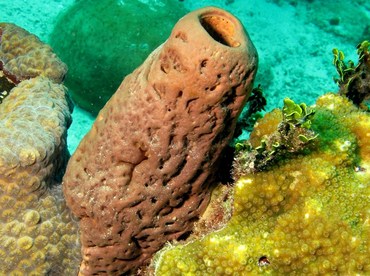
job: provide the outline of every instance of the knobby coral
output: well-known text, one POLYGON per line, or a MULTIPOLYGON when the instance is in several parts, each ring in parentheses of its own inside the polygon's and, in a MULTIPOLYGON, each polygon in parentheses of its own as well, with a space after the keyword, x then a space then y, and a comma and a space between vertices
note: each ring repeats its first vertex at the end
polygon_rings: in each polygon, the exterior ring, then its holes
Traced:
POLYGON ((38 38, 27 31, 11 23, 0 23, 0 70, 2 70, 6 76, 16 83, 18 83, 23 80, 39 76, 44 76, 55 82, 60 83, 63 79, 67 71, 67 67, 53 52, 50 46, 41 42, 38 38))
MULTIPOLYGON (((259 172, 241 175, 235 184, 233 216, 223 229, 184 244, 175 244, 167 246, 155 256, 154 266, 157 275, 246 275, 270 274, 275 275, 293 274, 298 275, 338 274, 349 275, 359 274, 365 275, 370 273, 370 208, 369 204, 370 190, 370 116, 356 107, 346 98, 333 94, 327 94, 317 99, 311 127, 318 135, 315 142, 308 150, 281 160, 274 166, 259 172)), ((254 131, 255 139, 261 141, 265 132, 261 128, 275 130, 279 122, 274 115, 283 111, 277 110, 266 115, 257 125, 254 131)))
POLYGON ((80 219, 83 260, 80 271, 84 276, 99 273, 120 274, 133 271, 150 260, 152 255, 169 240, 186 238, 194 223, 207 206, 211 191, 211 186, 221 153, 231 138, 236 124, 236 120, 250 92, 257 65, 257 53, 239 21, 229 13, 217 8, 210 7, 195 11, 182 18, 175 26, 169 39, 149 56, 143 64, 123 81, 120 87, 98 116, 91 130, 83 140, 69 162, 64 179, 64 191, 67 204, 80 219))
POLYGON ((2 75, 8 84, 0 87, 6 95, 0 104, 0 258, 0 275, 44 275, 52 273, 60 274, 61 270, 68 275, 75 273, 80 261, 78 229, 76 224, 72 219, 62 197, 60 182, 68 156, 66 146, 66 132, 71 120, 71 103, 68 98, 65 87, 60 83, 66 71, 65 65, 60 62, 47 46, 23 29, 12 24, 0 23, 0 62, 2 75))

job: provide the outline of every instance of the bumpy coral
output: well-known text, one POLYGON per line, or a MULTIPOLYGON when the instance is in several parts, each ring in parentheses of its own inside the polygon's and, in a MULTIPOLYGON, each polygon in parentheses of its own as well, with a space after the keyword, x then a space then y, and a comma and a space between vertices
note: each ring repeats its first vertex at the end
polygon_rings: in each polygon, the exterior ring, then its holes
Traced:
POLYGON ((70 120, 70 111, 65 89, 62 85, 53 83, 48 78, 38 77, 20 83, 0 105, 0 253, 0 274, 13 275, 44 275, 48 273, 62 271, 70 275, 78 269, 79 257, 77 225, 71 218, 62 198, 60 186, 53 186, 60 180, 66 161, 66 130, 70 120))
POLYGON ((4 71, 5 75, 17 83, 23 80, 39 76, 44 76, 56 82, 61 82, 63 79, 67 71, 67 67, 53 52, 50 46, 43 43, 34 35, 19 27, 13 24, 7 23, 0 23, 0 70, 4 71))
MULTIPOLYGON (((1 127, 0 140, 0 178, 11 181, 16 180, 20 172, 29 171, 34 175, 38 175, 39 181, 31 181, 32 176, 28 175, 29 190, 23 192, 27 193, 37 190, 43 190, 47 189, 45 182, 40 180, 52 180, 50 177, 56 174, 65 161, 66 157, 63 153, 66 149, 65 146, 66 130, 71 121, 70 112, 70 104, 66 96, 66 91, 64 86, 60 84, 55 84, 48 79, 43 77, 37 77, 20 83, 19 85, 13 88, 9 96, 5 98, 0 107, 0 123, 1 127)), ((15 182, 24 182, 23 177, 15 182)))
POLYGON ((193 225, 208 204, 212 182, 222 151, 232 136, 237 117, 250 92, 257 65, 257 53, 239 21, 229 13, 216 8, 205 8, 189 14, 181 19, 175 26, 169 39, 148 57, 144 64, 125 79, 119 89, 99 114, 91 130, 83 140, 69 162, 64 179, 64 190, 67 204, 80 219, 81 237, 83 257, 80 273, 84 275, 103 273, 117 275, 134 270, 145 263, 169 240, 186 238, 193 225))
MULTIPOLYGON (((248 175, 244 175, 235 183, 234 212, 231 219, 223 229, 188 243, 168 246, 155 256, 156 275, 263 275, 267 274, 278 275, 331 275, 335 274, 348 275, 366 275, 370 273, 370 208, 369 204, 370 190, 370 114, 361 111, 346 99, 335 94, 327 94, 317 99, 316 112, 312 119, 312 127, 318 135, 317 142, 312 149, 284 160, 268 170, 248 175)), ((259 128, 268 126, 273 132, 279 122, 271 116, 263 119, 254 131, 254 139, 261 141, 264 132, 259 128)))
POLYGON ((59 61, 52 55, 48 46, 42 44, 37 38, 16 26, 9 24, 0 24, 0 64, 4 65, 4 71, 0 71, 2 94, 0 108, 0 269, 0 275, 33 275, 60 274, 71 275, 76 273, 80 261, 78 227, 66 207, 62 196, 60 183, 68 155, 66 145, 66 133, 71 120, 71 111, 72 107, 64 86, 53 81, 61 81, 65 71, 65 64, 58 67, 59 61))

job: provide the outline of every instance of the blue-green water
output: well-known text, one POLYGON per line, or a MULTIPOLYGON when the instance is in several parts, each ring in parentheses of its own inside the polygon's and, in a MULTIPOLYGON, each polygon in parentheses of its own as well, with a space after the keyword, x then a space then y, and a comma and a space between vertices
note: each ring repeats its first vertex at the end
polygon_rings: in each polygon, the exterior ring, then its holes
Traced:
MULTIPOLYGON (((332 64, 332 48, 338 48, 347 53, 348 58, 356 59, 355 46, 362 40, 370 38, 370 2, 361 0, 353 1, 344 0, 340 1, 268 0, 254 0, 250 1, 240 0, 229 0, 177 1, 173 0, 174 4, 183 5, 190 10, 209 5, 215 5, 226 9, 238 17, 244 25, 259 52, 259 69, 256 84, 261 84, 267 98, 267 111, 282 105, 282 98, 289 97, 298 102, 313 104, 317 97, 327 91, 336 91, 337 87, 333 81, 336 71, 332 64)), ((14 23, 39 36, 41 40, 48 43, 59 15, 74 4, 73 0, 60 0, 28 1, 18 0, 10 1, 0 0, 0 21, 14 23)), ((90 127, 94 117, 76 106, 73 116, 74 120, 68 135, 68 144, 70 151, 74 151, 80 140, 90 127)), ((144 33, 148 23, 144 18, 142 26, 144 33)), ((137 17, 141 18, 140 12, 135 11, 137 17)), ((120 0, 121 4, 128 1, 120 0)), ((142 0, 143 4, 149 1, 142 0)))
MULTIPOLYGON (((361 41, 370 38, 370 2, 365 0, 347 1, 314 1, 276 0, 252 1, 242 0, 194 1, 187 0, 179 1, 172 0, 173 5, 184 5, 189 11, 207 5, 215 5, 228 10, 241 20, 259 52, 259 70, 255 85, 261 85, 267 99, 266 111, 282 106, 284 97, 289 97, 298 102, 313 104, 318 96, 328 91, 336 91, 337 87, 333 80, 336 71, 332 63, 332 48, 338 48, 346 52, 346 58, 356 60, 355 46, 361 41)), ((13 204, 7 195, 1 199, 3 224, 0 228, 2 234, 8 230, 17 237, 25 228, 30 236, 40 234, 35 230, 39 226, 51 235, 62 214, 50 198, 56 197, 64 208, 61 190, 62 185, 56 185, 54 190, 46 188, 48 179, 34 189, 41 190, 45 188, 45 192, 38 198, 32 192, 21 194, 17 209, 7 204, 13 204), (8 222, 12 220, 12 214, 29 225, 36 224, 35 228, 27 227, 21 222, 18 228, 8 222), (22 205, 28 202, 33 203, 32 198, 36 203, 35 210, 31 210, 32 206, 22 205), (50 227, 44 227, 49 218, 55 224, 49 223, 50 227), (49 213, 44 212, 48 207, 53 211, 49 213)), ((55 28, 61 14, 80 1, 59 1, 55 0, 31 1, 22 0, 8 1, 0 0, 0 22, 12 22, 39 36, 42 41, 52 44, 52 34, 61 36, 59 40, 67 39, 69 34, 58 34, 55 28)), ((73 122, 68 133, 68 145, 70 152, 74 152, 79 142, 91 126, 95 118, 76 104, 73 114, 73 122)), ((21 176, 21 183, 14 180, 9 184, 1 179, 12 173, 0 173, 1 193, 9 192, 10 196, 18 196, 18 185, 29 180, 28 174, 21 176)), ((139 24, 139 33, 148 31, 149 25, 154 36, 156 33, 156 26, 139 11, 131 14, 139 24)), ((11 271, 18 259, 10 259, 19 253, 6 247, 12 255, 0 250, 4 271, 11 271)), ((26 237, 17 242, 18 246, 25 250, 36 247, 30 237, 26 237)), ((66 241, 70 248, 80 248, 76 227, 71 230, 75 235, 66 241)), ((362 167, 357 162, 355 167, 348 167, 351 172, 365 172, 368 167, 362 167)), ((26 260, 21 269, 30 269, 34 264, 26 260)), ((161 4, 163 0, 155 1, 165 12, 168 6, 161 4)), ((32 156, 22 154, 22 161, 32 160, 32 156)), ((35 137, 26 133, 24 140, 32 141, 35 137)), ((127 24, 119 18, 112 18, 112 22, 127 24)), ((131 0, 119 0, 119 5, 123 6, 131 0)), ((93 36, 103 44, 107 41, 96 35, 93 36)), ((352 182, 359 187, 366 186, 364 182, 352 182)), ((15 147, 13 142, 8 150, 10 156, 15 147)), ((62 217, 69 223, 68 210, 62 217)), ((111 35, 124 36, 126 32, 122 31, 111 35)), ((135 0, 147 5, 150 0, 135 0)), ((126 51, 124 55, 135 55, 135 52, 126 51)), ((341 146, 348 146, 350 142, 346 140, 341 146)), ((11 243, 2 239, 2 245, 11 243)), ((58 264, 67 259, 57 259, 58 264)), ((112 32, 112 28, 107 28, 106 33, 112 32)), ((89 201, 94 202, 94 197, 88 197, 89 201)), ((73 260, 79 263, 79 255, 73 260)), ((128 23, 127 31, 133 27, 128 23)), ((93 61, 88 67, 96 66, 93 61)), ((59 251, 48 252, 58 255, 59 251)), ((86 22, 93 22, 89 17, 86 22)), ((86 27, 82 21, 81 28, 86 27)), ((331 169, 336 170, 330 162, 331 169)), ((325 130, 326 122, 321 129, 325 130)), ((85 169, 86 176, 90 173, 85 169)), ((95 13, 100 13, 99 8, 95 13)), ((111 204, 110 197, 107 201, 111 204)), ((106 182, 106 178, 100 182, 106 182)), ((352 193, 349 197, 354 198, 352 193)), ((73 269, 78 267, 74 264, 73 269)), ((61 275, 59 269, 57 274, 61 275)))

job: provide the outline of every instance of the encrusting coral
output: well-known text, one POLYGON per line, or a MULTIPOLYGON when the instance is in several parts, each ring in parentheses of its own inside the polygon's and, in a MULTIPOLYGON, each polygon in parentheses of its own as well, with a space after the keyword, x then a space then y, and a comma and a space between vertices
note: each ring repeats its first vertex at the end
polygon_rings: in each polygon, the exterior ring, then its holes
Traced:
POLYGON ((34 36, 14 24, 0 23, 0 55, 1 73, 9 85, 0 86, 7 92, 0 104, 0 266, 0 275, 38 275, 55 274, 74 275, 80 262, 78 226, 72 219, 62 197, 60 182, 68 156, 66 145, 66 132, 71 120, 71 103, 66 93, 66 88, 60 83, 66 71, 65 65, 58 66, 60 62, 51 51, 49 47, 43 44, 34 36))
POLYGON ((257 64, 257 53, 241 24, 234 16, 218 8, 209 7, 189 13, 176 24, 169 39, 149 56, 142 66, 126 77, 118 90, 99 114, 91 130, 85 137, 70 160, 63 181, 63 186, 67 204, 80 221, 83 260, 80 271, 82 275, 101 273, 116 275, 131 272, 149 261, 152 255, 169 240, 186 238, 193 225, 208 204, 214 178, 221 153, 232 137, 237 118, 251 90, 257 64))
MULTIPOLYGON (((319 98, 316 103, 315 112, 311 119, 311 128, 318 135, 310 146, 304 151, 281 160, 274 166, 262 171, 243 175, 236 181, 234 195, 234 210, 231 220, 220 230, 184 244, 176 244, 167 246, 155 256, 155 275, 246 275, 268 274, 277 275, 323 275, 330 274, 353 275, 366 275, 370 273, 370 208, 369 204, 370 190, 370 115, 360 110, 344 97, 329 93, 319 98)), ((257 123, 253 133, 256 144, 267 136, 266 128, 274 133, 282 117, 282 111, 277 109, 267 115, 257 123)))

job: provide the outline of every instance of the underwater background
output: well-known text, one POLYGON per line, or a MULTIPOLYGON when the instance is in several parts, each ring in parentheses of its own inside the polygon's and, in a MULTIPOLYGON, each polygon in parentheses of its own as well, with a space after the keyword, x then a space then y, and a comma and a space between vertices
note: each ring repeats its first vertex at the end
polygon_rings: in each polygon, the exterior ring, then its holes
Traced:
POLYGON ((11 3, 0 0, 0 246, 0 275, 76 275, 78 269, 80 275, 297 275, 368 275, 370 271, 370 123, 369 108, 370 64, 370 1, 321 1, 273 0, 257 1, 123 0, 15 1, 11 3), (213 7, 198 9, 210 5, 221 7, 240 19, 254 45, 245 34, 239 21, 226 11, 213 7), (237 124, 237 117, 251 89, 251 94, 237 124), (27 31, 36 35, 52 46, 45 45, 27 31), (258 113, 267 99, 263 115, 258 113), (154 53, 136 70, 149 54, 154 53), (23 52, 31 54, 22 59, 23 52))
MULTIPOLYGON (((282 101, 285 97, 289 97, 298 102, 313 104, 316 98, 325 92, 338 90, 333 78, 336 74, 335 68, 332 64, 332 48, 339 48, 346 54, 346 58, 357 60, 355 49, 357 44, 370 36, 370 2, 362 0, 350 1, 280 0, 223 0, 177 1, 173 0, 161 1, 138 0, 132 1, 157 9, 157 23, 153 25, 148 18, 140 13, 140 9, 134 9, 126 11, 132 18, 118 19, 116 15, 109 18, 109 11, 104 11, 106 31, 117 36, 124 36, 126 33, 115 33, 114 25, 123 20, 127 26, 122 26, 129 32, 132 22, 142 28, 143 35, 156 37, 163 27, 160 23, 162 19, 164 26, 169 21, 167 14, 171 14, 176 6, 181 6, 181 9, 193 10, 204 6, 213 5, 226 9, 239 18, 245 27, 257 49, 259 54, 259 67, 255 86, 261 84, 267 99, 266 112, 282 105, 282 101)), ((79 4, 81 6, 73 12, 78 12, 87 7, 99 16, 101 7, 95 4, 105 1, 82 1, 64 0, 32 1, 18 0, 10 1, 0 0, 0 21, 14 23, 37 35, 43 42, 50 43, 52 35, 58 37, 54 29, 57 24, 68 24, 68 10, 79 4)), ((95 116, 76 105, 73 114, 73 122, 68 132, 68 145, 70 152, 74 152, 79 142, 91 126, 95 116)), ((121 52, 122 58, 133 56, 136 52, 121 52)), ((90 24, 91 17, 82 19, 81 26, 90 24)), ((131 1, 114 1, 123 8, 131 1)), ((59 39, 72 40, 66 33, 61 33, 59 39)), ((97 36, 95 40, 103 46, 104 42, 97 36)), ((166 38, 166 33, 160 35, 166 38)), ((78 38, 74 43, 78 45, 78 38)), ((154 9, 154 18, 156 13, 154 9)))

